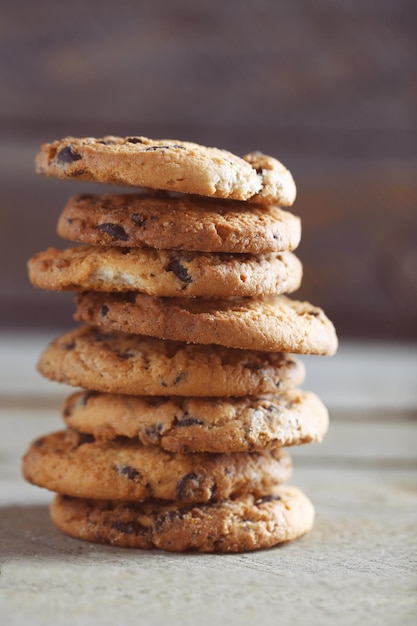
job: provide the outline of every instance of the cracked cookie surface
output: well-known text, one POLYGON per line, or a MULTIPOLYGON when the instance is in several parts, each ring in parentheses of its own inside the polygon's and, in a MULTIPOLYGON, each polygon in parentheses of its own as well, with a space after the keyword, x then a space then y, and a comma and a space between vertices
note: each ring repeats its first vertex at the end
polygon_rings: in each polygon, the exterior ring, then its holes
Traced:
POLYGON ((255 152, 241 158, 225 150, 203 146, 190 142, 171 140, 154 140, 140 136, 122 138, 113 136, 107 136, 102 138, 79 138, 69 137, 42 145, 36 159, 37 173, 56 177, 152 188, 206 196, 244 200, 255 198, 258 203, 276 203, 282 206, 291 206, 296 196, 296 187, 291 173, 276 159, 255 152))
POLYGON ((132 292, 128 294, 116 294, 92 292, 84 292, 75 296, 76 304, 75 319, 110 330, 155 336, 167 339, 207 344, 216 344, 240 349, 330 355, 336 351, 338 342, 334 327, 322 309, 307 302, 297 301, 284 296, 257 298, 226 298, 222 299, 158 298, 132 292))
POLYGON ((73 431, 59 431, 34 440, 23 458, 23 474, 29 482, 57 493, 84 498, 137 501, 142 501, 152 498, 182 502, 206 502, 225 499, 249 492, 260 498, 276 485, 286 481, 291 474, 291 459, 286 451, 278 448, 270 451, 227 454, 185 454, 168 452, 159 447, 144 447, 136 440, 126 439, 100 442, 73 431))
POLYGON ((170 505, 155 501, 138 504, 133 503, 86 500, 57 496, 51 506, 51 516, 54 523, 61 531, 79 539, 118 546, 143 549, 157 548, 173 552, 183 552, 187 551, 231 553, 268 548, 280 543, 294 540, 311 530, 314 520, 314 509, 309 499, 297 487, 281 486, 273 489, 261 499, 249 494, 221 502, 188 506, 170 505))
POLYGON ((301 236, 301 223, 300 218, 273 205, 257 205, 234 201, 147 191, 142 193, 98 195, 84 194, 70 198, 59 217, 57 231, 62 238, 84 244, 123 247, 150 247, 159 249, 258 254, 293 250, 298 246, 301 236))
POLYGON ((36 254, 28 261, 29 277, 32 284, 40 288, 52 290, 81 291, 87 290, 119 292, 136 290, 150 295, 172 297, 178 296, 197 297, 253 296, 292 292, 300 286, 302 275, 302 264, 291 251, 258 255, 172 251, 147 248, 126 248, 91 246, 79 246, 63 250, 51 248, 36 254))
POLYGON ((84 326, 64 334, 51 343, 41 354, 37 369, 46 377, 59 382, 96 391, 137 395, 212 396, 237 396, 276 392, 277 390, 301 384, 305 374, 304 365, 292 355, 282 353, 238 350, 211 345, 190 344, 116 332, 106 332, 90 326, 84 326))
POLYGON ((238 398, 199 398, 143 397, 85 391, 76 393, 67 398, 63 407, 63 417, 68 427, 80 432, 93 435, 96 440, 102 441, 115 439, 119 436, 137 439, 142 445, 151 446, 158 445, 171 452, 210 452, 214 453, 239 452, 302 444, 321 441, 328 428, 328 412, 316 394, 296 389, 291 389, 280 393, 238 398))

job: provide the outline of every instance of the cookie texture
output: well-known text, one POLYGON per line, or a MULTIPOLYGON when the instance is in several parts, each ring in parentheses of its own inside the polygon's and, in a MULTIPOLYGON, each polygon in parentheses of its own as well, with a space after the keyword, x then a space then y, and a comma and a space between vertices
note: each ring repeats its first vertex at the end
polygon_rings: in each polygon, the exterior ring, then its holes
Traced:
POLYGON ((97 195, 88 194, 78 195, 69 199, 58 220, 57 231, 62 238, 81 243, 93 245, 128 247, 150 247, 159 249, 258 254, 296 249, 301 239, 301 223, 300 218, 274 205, 249 205, 243 202, 147 191, 141 193, 97 195))
POLYGON ((151 295, 173 297, 177 296, 198 297, 256 296, 266 294, 287 293, 299 288, 302 276, 302 265, 292 252, 270 253, 260 255, 209 253, 157 250, 149 248, 128 248, 85 246, 78 246, 64 250, 50 248, 33 256, 28 263, 30 281, 37 287, 52 290, 71 290, 122 291, 137 290, 151 295))
POLYGON ((259 158, 255 156, 255 168, 251 162, 252 158, 241 158, 225 150, 202 146, 194 143, 175 140, 154 140, 140 136, 122 138, 113 136, 101 138, 81 138, 67 137, 49 144, 43 144, 36 158, 37 172, 51 176, 142 187, 239 200, 249 200, 256 196, 256 202, 274 202, 283 206, 290 206, 296 194, 293 177, 279 161, 275 167, 276 176, 280 177, 281 185, 275 183, 276 195, 272 197, 271 175, 266 176, 263 162, 258 166, 259 158), (265 199, 262 194, 264 187, 268 191, 265 199))
POLYGON ((236 396, 275 392, 286 387, 302 384, 305 372, 304 365, 293 356, 286 354, 236 350, 219 346, 190 344, 116 332, 106 332, 90 326, 84 326, 64 334, 49 345, 40 356, 37 369, 46 377, 59 382, 96 391, 136 395, 211 396, 236 396))
POLYGON ((279 449, 261 452, 226 454, 192 454, 170 453, 157 446, 147 447, 128 439, 98 442, 72 431, 59 431, 38 439, 30 446, 23 459, 23 474, 29 482, 61 494, 84 498, 141 501, 151 498, 184 502, 206 502, 224 499, 250 492, 262 498, 274 485, 287 481, 291 473, 291 461, 287 451, 279 449))
POLYGON ((307 302, 293 300, 285 296, 268 297, 256 299, 247 298, 201 299, 177 298, 173 299, 155 298, 133 292, 118 294, 84 292, 75 296, 77 306, 74 319, 112 330, 204 344, 216 344, 243 349, 310 354, 331 355, 336 351, 338 342, 334 326, 321 309, 307 302))
POLYGON ((269 548, 277 544, 296 539, 311 530, 314 520, 314 508, 310 501, 298 488, 280 485, 261 498, 249 494, 229 500, 206 504, 191 505, 167 504, 155 501, 140 503, 134 503, 85 500, 57 495, 50 508, 53 523, 64 533, 83 540, 130 548, 149 549, 155 547, 165 551, 178 552, 186 551, 232 553, 269 548))
POLYGON ((88 391, 78 392, 67 398, 63 407, 63 417, 68 427, 92 436, 99 441, 113 440, 121 436, 137 440, 144 446, 160 446, 167 451, 184 453, 205 452, 218 453, 241 452, 302 444, 321 441, 328 428, 328 412, 319 398, 310 392, 294 389, 275 394, 234 398, 199 398, 143 397, 114 394, 106 394, 88 391))
POLYGON ((274 158, 266 155, 259 151, 255 151, 248 154, 243 157, 258 173, 262 179, 262 189, 255 195, 251 199, 252 202, 268 203, 274 203, 278 197, 281 205, 282 206, 290 206, 294 203, 296 196, 296 189, 294 181, 291 174, 281 162, 274 158))

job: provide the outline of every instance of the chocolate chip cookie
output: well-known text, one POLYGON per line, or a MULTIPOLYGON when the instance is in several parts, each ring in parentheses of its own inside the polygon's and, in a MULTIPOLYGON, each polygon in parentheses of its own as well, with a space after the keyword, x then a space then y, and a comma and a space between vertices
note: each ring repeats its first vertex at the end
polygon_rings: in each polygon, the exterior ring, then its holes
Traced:
POLYGON ((256 296, 266 294, 290 293, 300 286, 302 275, 302 264, 292 252, 270 253, 260 255, 172 251, 147 248, 128 248, 93 246, 78 246, 64 250, 50 248, 35 255, 28 263, 29 277, 34 285, 44 289, 78 291, 88 290, 105 291, 128 291, 135 290, 155 296, 217 297, 240 296, 256 296))
POLYGON ((296 539, 312 529, 314 518, 314 509, 309 499, 298 488, 287 486, 278 486, 260 498, 250 494, 219 502, 192 505, 170 504, 153 501, 141 503, 99 501, 57 496, 51 506, 51 517, 56 526, 64 533, 83 540, 117 546, 144 549, 158 548, 169 552, 183 552, 187 551, 231 553, 269 548, 277 544, 296 539))
POLYGON ((41 355, 38 365, 40 373, 53 380, 75 386, 97 391, 136 395, 211 396, 236 396, 273 393, 280 389, 301 384, 304 378, 305 366, 292 355, 272 352, 247 351, 210 345, 190 344, 116 332, 107 332, 86 325, 66 333, 50 344, 41 355))
POLYGON ((298 246, 301 236, 301 223, 299 217, 274 205, 249 205, 243 202, 147 191, 141 193, 97 195, 88 194, 78 195, 69 199, 58 220, 58 234, 65 239, 85 244, 124 247, 149 247, 159 249, 256 254, 292 250, 298 246))
POLYGON ((278 484, 286 481, 291 473, 291 460, 287 452, 279 448, 270 451, 228 454, 185 454, 168 452, 157 446, 146 447, 131 439, 122 439, 100 442, 72 431, 59 431, 40 438, 33 442, 23 458, 23 473, 27 481, 57 493, 83 498, 142 501, 152 498, 182 502, 206 502, 232 498, 248 492, 261 497, 278 484))
POLYGON ((332 355, 337 349, 337 338, 334 326, 321 309, 307 302, 293 300, 285 296, 253 299, 247 298, 203 299, 177 298, 155 298, 134 292, 117 294, 85 292, 76 295, 77 308, 75 314, 76 319, 105 329, 205 344, 217 344, 242 349, 311 354, 332 355))
POLYGON ((255 197, 258 203, 275 203, 282 206, 291 206, 296 197, 296 187, 290 172, 278 160, 256 153, 241 158, 225 150, 202 146, 194 143, 174 140, 153 140, 142 136, 126 137, 107 136, 102 138, 79 138, 69 137, 42 145, 36 159, 37 173, 58 177, 143 187, 238 200, 250 200, 255 197))
POLYGON ((135 438, 144 446, 159 446, 171 452, 210 452, 215 453, 251 451, 321 441, 328 428, 328 412, 318 397, 310 392, 294 389, 275 394, 234 398, 191 398, 169 397, 144 397, 86 391, 73 394, 66 399, 63 408, 63 418, 69 427, 85 434, 93 435, 99 441, 113 440, 121 436, 135 438))

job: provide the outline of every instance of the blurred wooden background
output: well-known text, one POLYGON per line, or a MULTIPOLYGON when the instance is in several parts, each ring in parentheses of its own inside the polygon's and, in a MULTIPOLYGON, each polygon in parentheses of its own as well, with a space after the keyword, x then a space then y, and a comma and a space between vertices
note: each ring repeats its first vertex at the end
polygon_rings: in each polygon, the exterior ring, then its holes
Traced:
POLYGON ((0 322, 3 328, 71 327, 72 296, 35 291, 26 278, 26 260, 31 254, 50 245, 66 246, 55 234, 56 219, 69 195, 95 187, 85 183, 61 182, 35 176, 32 162, 40 143, 67 135, 140 134, 190 140, 229 149, 239 154, 256 148, 279 158, 292 170, 300 193, 293 210, 303 219, 303 240, 298 252, 306 267, 303 286, 297 295, 323 307, 336 324, 341 338, 417 340, 416 85, 416 4, 409 0, 317 0, 195 1, 71 0, 68 4, 49 0, 22 2, 0 0, 0 300, 0 322))

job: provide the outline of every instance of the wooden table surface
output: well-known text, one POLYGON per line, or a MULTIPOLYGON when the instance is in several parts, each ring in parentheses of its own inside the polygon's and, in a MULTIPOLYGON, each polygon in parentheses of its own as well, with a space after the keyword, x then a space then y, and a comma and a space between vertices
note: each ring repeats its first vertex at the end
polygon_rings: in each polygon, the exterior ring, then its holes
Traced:
POLYGON ((416 624, 417 615, 416 589, 417 467, 417 348, 391 345, 342 344, 337 356, 330 359, 308 356, 305 388, 317 391, 331 411, 331 427, 324 443, 292 449, 295 471, 291 482, 302 487, 316 505, 316 521, 313 531, 299 541, 268 550, 235 555, 168 554, 159 551, 141 552, 83 543, 60 534, 49 521, 47 506, 52 494, 23 482, 20 473, 20 458, 31 439, 61 427, 59 407, 69 388, 45 381, 33 370, 36 358, 51 336, 0 336, 0 563, 0 620, 3 625, 26 624, 116 624, 292 624, 416 624))

